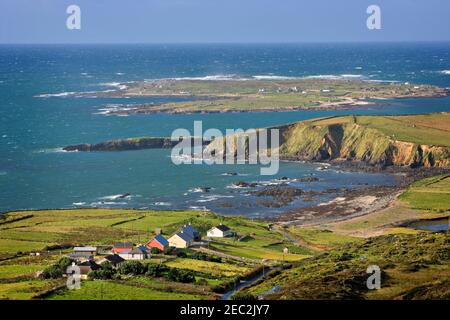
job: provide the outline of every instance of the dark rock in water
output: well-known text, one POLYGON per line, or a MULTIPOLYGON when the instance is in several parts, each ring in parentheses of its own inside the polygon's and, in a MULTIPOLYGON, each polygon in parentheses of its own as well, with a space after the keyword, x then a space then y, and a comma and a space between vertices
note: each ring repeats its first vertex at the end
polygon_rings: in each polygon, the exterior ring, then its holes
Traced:
POLYGON ((288 177, 284 176, 279 179, 280 180, 288 180, 288 177))
MULTIPOLYGON (((82 151, 86 152, 105 151, 124 151, 131 150, 154 149, 163 149, 172 148, 176 146, 180 141, 172 141, 171 138, 153 137, 145 137, 141 138, 132 138, 128 139, 112 140, 95 144, 80 144, 67 146, 62 149, 68 151, 82 151)), ((195 142, 196 138, 186 138, 192 140, 191 143, 195 142)), ((205 144, 209 143, 209 141, 203 141, 202 139, 202 143, 205 144)))
POLYGON ((254 191, 251 191, 250 194, 257 196, 267 196, 281 198, 294 198, 302 195, 303 191, 301 189, 287 186, 269 186, 262 189, 254 191))
POLYGON ((287 205, 294 200, 299 197, 305 193, 300 189, 284 185, 280 185, 276 186, 269 186, 262 189, 248 192, 250 194, 259 197, 269 197, 273 200, 266 200, 258 201, 259 204, 268 207, 276 208, 287 205))
POLYGON ((230 176, 236 176, 239 174, 235 172, 228 172, 223 175, 230 176))
POLYGON ((199 190, 200 188, 201 192, 207 193, 210 192, 211 188, 212 187, 200 187, 199 190))
POLYGON ((312 182, 319 181, 319 178, 315 177, 306 177, 302 178, 294 179, 295 182, 312 182))
POLYGON ((124 199, 130 196, 132 194, 128 193, 124 193, 126 194, 123 194, 117 197, 117 199, 124 199))
POLYGON ((252 187, 256 187, 258 184, 254 182, 250 183, 242 181, 241 181, 234 183, 235 186, 245 188, 252 187))

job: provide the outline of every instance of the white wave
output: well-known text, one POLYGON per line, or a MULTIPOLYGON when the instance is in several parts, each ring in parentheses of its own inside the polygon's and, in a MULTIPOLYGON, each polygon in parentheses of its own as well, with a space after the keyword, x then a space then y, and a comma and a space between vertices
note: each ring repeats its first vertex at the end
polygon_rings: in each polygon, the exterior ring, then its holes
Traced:
POLYGON ((450 75, 450 70, 443 70, 439 72, 442 74, 449 75, 450 75))
POLYGON ((127 203, 125 202, 116 202, 100 201, 98 202, 94 202, 89 205, 92 207, 102 206, 117 205, 127 205, 127 203))
MULTIPOLYGON (((196 188, 192 188, 188 190, 188 192, 193 193, 203 193, 205 192, 205 188, 199 187, 194 187, 196 188)), ((215 190, 215 188, 209 187, 206 188, 208 191, 215 190)))
POLYGON ((69 153, 78 152, 77 150, 71 151, 67 151, 62 148, 63 147, 57 147, 59 148, 55 148, 41 149, 33 152, 36 153, 69 153))
POLYGON ((129 87, 128 86, 122 83, 118 82, 110 82, 106 83, 100 83, 101 86, 114 87, 120 90, 125 90, 129 87))
POLYGON ((361 70, 364 68, 360 66, 359 66, 354 68, 357 70, 361 70))
POLYGON ((125 74, 126 73, 118 72, 115 74, 120 76, 125 74))
POLYGON ((301 79, 298 77, 286 76, 270 75, 257 75, 252 77, 257 80, 290 80, 301 79))
POLYGON ((8 174, 7 173, 6 171, 0 171, 0 176, 4 176, 8 174))
POLYGON ((202 203, 216 201, 216 200, 224 198, 233 198, 233 196, 223 195, 210 195, 206 196, 201 196, 201 199, 200 199, 195 202, 202 203))
POLYGON ((34 96, 37 98, 41 98, 58 97, 65 97, 70 96, 78 93, 74 92, 62 92, 60 93, 53 93, 41 94, 34 96))
POLYGON ((86 202, 76 202, 72 203, 74 206, 81 206, 86 205, 86 202))
POLYGON ((195 77, 181 77, 169 78, 169 80, 191 80, 210 81, 216 81, 221 80, 219 81, 234 80, 248 80, 248 78, 238 76, 234 74, 219 74, 215 75, 211 75, 195 77))
POLYGON ((209 209, 208 209, 204 206, 189 206, 189 210, 190 209, 197 211, 209 211, 209 209))
POLYGON ((105 200, 114 200, 123 199, 127 199, 131 197, 131 195, 127 194, 116 194, 118 195, 113 195, 101 197, 98 199, 105 200))
POLYGON ((154 203, 153 204, 153 205, 158 206, 169 206, 173 205, 169 202, 156 202, 154 203))

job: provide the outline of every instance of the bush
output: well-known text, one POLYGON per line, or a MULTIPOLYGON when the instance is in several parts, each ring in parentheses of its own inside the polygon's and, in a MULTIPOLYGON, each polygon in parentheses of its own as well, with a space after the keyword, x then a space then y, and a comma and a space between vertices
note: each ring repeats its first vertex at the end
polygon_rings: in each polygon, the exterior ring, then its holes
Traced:
POLYGON ((112 279, 116 274, 116 269, 115 271, 112 265, 108 260, 107 262, 105 262, 101 265, 102 269, 94 270, 89 273, 89 277, 94 279, 98 279, 105 280, 112 279))
POLYGON ((180 258, 186 258, 187 256, 186 252, 183 250, 184 251, 180 250, 179 250, 176 252, 176 256, 180 258))
POLYGON ((195 275, 192 271, 180 270, 176 269, 172 269, 168 272, 167 277, 169 280, 184 283, 191 283, 195 282, 195 275))
POLYGON ((221 263, 223 258, 215 256, 211 256, 207 254, 200 252, 195 252, 192 256, 193 259, 197 259, 198 260, 216 262, 221 263))
POLYGON ((147 267, 140 262, 138 261, 127 261, 120 265, 120 266, 118 270, 119 273, 123 275, 141 275, 146 273, 147 271, 147 267))
POLYGON ((237 292, 231 296, 231 300, 235 300, 256 301, 257 299, 258 298, 249 293, 243 292, 237 292))
POLYGON ((151 253, 152 254, 159 254, 161 252, 158 248, 153 247, 153 249, 152 247, 150 251, 151 253))
POLYGON ((153 277, 160 277, 164 275, 169 269, 167 266, 163 265, 149 265, 151 264, 147 265, 147 270, 145 274, 146 276, 153 277))
POLYGON ((72 264, 72 260, 71 259, 67 257, 62 257, 58 262, 51 266, 50 266, 43 271, 42 276, 45 279, 55 279, 60 278, 66 273, 67 267, 68 267, 72 264))

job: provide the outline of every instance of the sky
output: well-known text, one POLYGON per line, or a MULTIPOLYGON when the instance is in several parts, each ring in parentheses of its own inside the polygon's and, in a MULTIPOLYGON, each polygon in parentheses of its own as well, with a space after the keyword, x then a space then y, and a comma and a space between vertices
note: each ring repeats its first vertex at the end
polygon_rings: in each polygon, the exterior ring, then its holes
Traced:
POLYGON ((0 43, 258 43, 313 42, 432 41, 450 41, 450 0, 237 0, 40 0, 0 0, 0 43), (66 26, 66 21, 69 16, 66 12, 67 6, 74 4, 81 8, 81 30, 69 30, 66 26), (381 30, 369 30, 366 25, 366 21, 369 16, 366 12, 368 6, 373 4, 378 5, 381 11, 381 30))

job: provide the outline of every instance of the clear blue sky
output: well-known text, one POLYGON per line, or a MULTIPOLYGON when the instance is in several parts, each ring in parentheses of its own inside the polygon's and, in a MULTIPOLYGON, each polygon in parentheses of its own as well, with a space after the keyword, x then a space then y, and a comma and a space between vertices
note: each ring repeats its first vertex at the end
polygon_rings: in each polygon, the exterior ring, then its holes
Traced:
POLYGON ((450 0, 251 0, 57 0, 0 0, 0 43, 167 43, 190 42, 196 43, 215 42, 317 42, 342 41, 450 41, 450 0), (66 27, 66 9, 71 3, 81 6, 82 16, 82 30, 69 31, 66 27), (369 31, 366 27, 366 8, 371 4, 380 5, 382 12, 382 30, 369 31))

